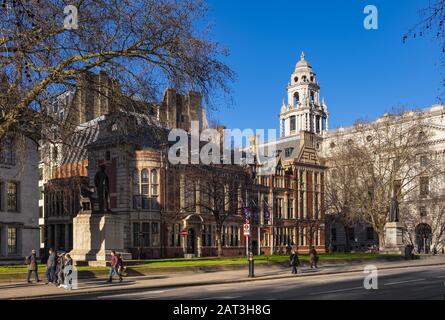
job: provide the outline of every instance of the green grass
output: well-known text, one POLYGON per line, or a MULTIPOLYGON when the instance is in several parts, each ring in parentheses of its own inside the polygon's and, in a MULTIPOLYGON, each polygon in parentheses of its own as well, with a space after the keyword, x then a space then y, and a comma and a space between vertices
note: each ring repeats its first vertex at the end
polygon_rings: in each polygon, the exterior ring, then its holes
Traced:
MULTIPOLYGON (((185 259, 181 258, 171 259, 154 259, 141 261, 141 264, 129 267, 136 270, 140 268, 184 267, 193 266, 229 265, 240 264, 246 264, 246 257, 232 257, 230 258, 207 258, 185 259)), ((368 253, 335 253, 333 254, 320 254, 320 261, 333 260, 341 260, 346 261, 372 259, 383 255, 368 253)), ((272 256, 255 256, 255 262, 260 264, 265 263, 285 263, 290 260, 288 255, 274 255, 272 256)), ((27 271, 27 266, 23 265, 18 265, 16 266, 0 266, 0 273, 22 273, 27 271)), ((108 269, 104 267, 95 267, 81 266, 76 268, 80 271, 84 270, 86 271, 91 270, 98 271, 108 269)), ((299 255, 300 261, 309 261, 309 255, 299 255)), ((39 265, 39 272, 43 272, 45 269, 45 265, 39 265)))

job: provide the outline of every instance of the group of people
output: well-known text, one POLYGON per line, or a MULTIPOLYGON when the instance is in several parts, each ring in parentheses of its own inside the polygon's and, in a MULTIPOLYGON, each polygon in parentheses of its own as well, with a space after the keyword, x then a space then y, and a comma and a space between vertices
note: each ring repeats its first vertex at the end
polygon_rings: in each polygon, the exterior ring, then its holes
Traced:
MULTIPOLYGON (((46 272, 45 272, 47 280, 46 284, 52 284, 57 286, 60 288, 71 289, 71 282, 67 278, 72 271, 73 261, 69 253, 60 253, 58 254, 50 247, 48 258, 46 262, 46 272)), ((124 281, 123 280, 122 276, 125 271, 124 264, 120 254, 117 254, 114 250, 111 253, 111 264, 109 272, 109 276, 107 282, 108 283, 112 282, 114 274, 118 276, 120 282, 124 281)), ((25 262, 28 268, 27 282, 32 284, 31 277, 34 272, 36 282, 40 282, 38 270, 38 260, 36 254, 36 250, 32 250, 31 255, 27 257, 25 262)))
POLYGON ((70 283, 65 283, 65 279, 72 270, 73 260, 69 254, 61 253, 57 254, 51 247, 49 250, 49 254, 46 265, 46 274, 47 280, 46 284, 52 284, 57 286, 60 288, 70 289, 70 283))
MULTIPOLYGON (((292 266, 292 274, 296 274, 298 273, 298 269, 297 269, 300 265, 300 261, 297 253, 294 249, 289 257, 289 261, 291 268, 292 266)), ((313 269, 313 268, 318 269, 318 263, 319 257, 315 248, 312 247, 310 250, 310 268, 313 269)))
MULTIPOLYGON (((58 254, 51 248, 49 250, 49 255, 46 264, 46 272, 45 272, 47 280, 46 284, 52 284, 57 286, 60 288, 70 289, 72 284, 67 280, 65 284, 65 280, 72 270, 73 260, 69 254, 62 253, 58 254)), ((28 266, 28 271, 27 282, 32 283, 31 279, 32 273, 34 273, 36 282, 40 282, 38 271, 38 261, 36 255, 36 250, 32 250, 31 255, 27 257, 25 262, 28 266)))

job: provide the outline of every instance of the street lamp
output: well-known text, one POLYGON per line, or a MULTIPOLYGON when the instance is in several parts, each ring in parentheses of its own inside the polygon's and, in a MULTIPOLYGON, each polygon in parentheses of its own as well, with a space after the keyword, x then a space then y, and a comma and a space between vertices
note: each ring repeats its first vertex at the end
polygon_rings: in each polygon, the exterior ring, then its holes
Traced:
MULTIPOLYGON (((252 240, 251 233, 248 237, 248 267, 249 273, 248 277, 252 278, 255 277, 254 272, 254 257, 252 249, 252 240)), ((249 164, 249 170, 252 188, 255 183, 256 175, 256 166, 255 161, 253 164, 249 164)), ((254 214, 253 213, 253 208, 250 208, 250 215, 254 214)), ((251 222, 249 218, 249 225, 250 223, 251 222)), ((247 225, 247 220, 246 223, 247 225)))

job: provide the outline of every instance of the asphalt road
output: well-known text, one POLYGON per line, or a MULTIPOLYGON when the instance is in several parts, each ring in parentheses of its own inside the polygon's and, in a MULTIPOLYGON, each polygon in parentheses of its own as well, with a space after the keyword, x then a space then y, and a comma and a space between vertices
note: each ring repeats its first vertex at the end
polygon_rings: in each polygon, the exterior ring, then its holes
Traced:
POLYGON ((382 270, 378 271, 378 289, 367 290, 364 286, 365 273, 356 272, 334 275, 322 275, 284 279, 254 281, 249 283, 229 284, 175 288, 160 290, 151 290, 130 291, 89 293, 84 295, 77 295, 74 299, 87 299, 110 300, 114 299, 145 300, 154 300, 158 299, 167 300, 288 300, 321 300, 325 299, 356 300, 371 300, 375 299, 390 300, 394 299, 411 300, 445 300, 445 266, 432 266, 430 267, 417 267, 382 270))

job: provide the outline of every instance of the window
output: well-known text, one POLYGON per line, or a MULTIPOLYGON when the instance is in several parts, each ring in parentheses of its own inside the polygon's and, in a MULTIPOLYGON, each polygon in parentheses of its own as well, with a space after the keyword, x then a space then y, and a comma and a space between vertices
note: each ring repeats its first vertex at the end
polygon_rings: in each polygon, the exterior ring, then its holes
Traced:
POLYGON ((133 175, 133 209, 139 209, 148 210, 150 209, 155 210, 159 209, 158 199, 159 191, 159 184, 158 171, 155 169, 150 170, 144 168, 140 173, 136 169, 133 175))
POLYGON ((151 225, 151 245, 154 246, 158 246, 159 242, 159 223, 155 222, 152 222, 151 225))
POLYGON ((294 210, 293 201, 294 203, 293 199, 289 198, 288 201, 288 219, 293 219, 294 217, 294 210))
POLYGON ((367 227, 366 232, 367 236, 367 240, 374 240, 374 229, 371 227, 367 227))
POLYGON ((286 148, 285 151, 285 157, 290 157, 292 155, 294 148, 286 148))
POLYGON ((8 243, 8 253, 9 255, 13 255, 18 254, 18 252, 17 247, 18 249, 17 242, 17 228, 13 227, 8 227, 7 241, 8 243))
POLYGON ((106 151, 105 155, 105 159, 106 161, 110 161, 111 159, 111 152, 110 151, 106 151))
POLYGON ((146 222, 142 223, 133 223, 133 243, 134 247, 149 247, 150 245, 150 224, 149 222, 146 222))
POLYGON ((15 165, 15 160, 14 143, 14 139, 10 137, 7 137, 0 145, 0 163, 7 165, 15 165))
POLYGON ((203 247, 208 247, 212 246, 212 226, 210 225, 203 225, 202 238, 203 247))
POLYGON ((274 213, 275 211, 275 217, 282 220, 284 212, 284 199, 280 198, 275 198, 275 208, 274 213))
POLYGON ((3 211, 4 210, 3 205, 4 205, 3 201, 4 189, 4 184, 1 180, 0 182, 0 211, 3 211))
POLYGON ((294 106, 297 106, 299 103, 300 98, 299 100, 299 94, 297 91, 294 95, 294 106))
POLYGON ((172 227, 171 236, 171 240, 170 245, 173 247, 180 247, 181 245, 181 230, 182 232, 181 224, 173 224, 172 227))
POLYGON ((39 218, 43 218, 43 206, 40 206, 39 209, 39 218))
POLYGON ((42 186, 40 187, 39 188, 39 200, 43 200, 44 196, 44 190, 42 186))
POLYGON ((291 116, 290 119, 290 131, 292 132, 296 130, 296 116, 291 116))
POLYGON ((422 217, 426 217, 427 215, 427 211, 426 207, 421 207, 419 208, 420 216, 422 217))
POLYGON ((348 236, 348 240, 351 241, 355 241, 355 229, 352 227, 348 227, 347 230, 348 235, 346 236, 348 236))
POLYGON ((18 183, 13 182, 9 182, 8 184, 7 197, 7 211, 19 212, 18 201, 18 183))
POLYGON ((337 230, 336 228, 332 228, 331 231, 331 240, 333 241, 337 241, 337 230))
POLYGON ((421 177, 420 180, 420 196, 423 197, 424 197, 428 196, 429 192, 429 177, 421 177))

